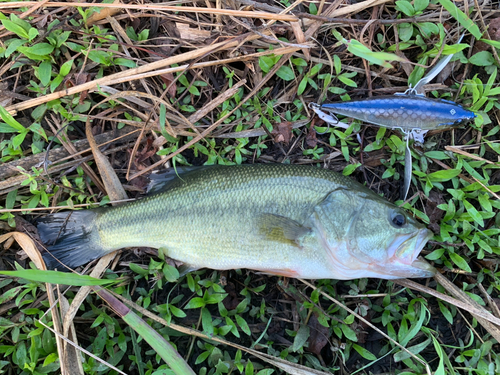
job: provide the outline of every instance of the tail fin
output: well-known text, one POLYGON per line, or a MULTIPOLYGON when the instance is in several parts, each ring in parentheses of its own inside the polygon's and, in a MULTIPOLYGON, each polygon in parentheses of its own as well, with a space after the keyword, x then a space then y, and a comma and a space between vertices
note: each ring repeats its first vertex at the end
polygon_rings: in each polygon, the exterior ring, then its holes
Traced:
POLYGON ((109 252, 102 248, 100 239, 95 222, 99 210, 81 210, 83 211, 62 212, 45 216, 37 221, 37 228, 41 239, 46 246, 48 251, 43 254, 43 257, 48 269, 58 269, 62 271, 66 271, 67 267, 74 268, 100 257, 109 252))

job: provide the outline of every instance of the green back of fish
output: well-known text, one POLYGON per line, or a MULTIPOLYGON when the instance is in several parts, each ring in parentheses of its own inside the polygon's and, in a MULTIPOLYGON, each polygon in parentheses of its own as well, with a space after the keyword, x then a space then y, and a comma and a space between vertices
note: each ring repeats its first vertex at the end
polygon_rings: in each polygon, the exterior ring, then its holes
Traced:
POLYGON ((96 223, 102 243, 102 247, 108 250, 134 246, 146 246, 164 249, 169 256, 197 267, 208 267, 216 269, 243 268, 271 269, 279 262, 279 268, 291 267, 300 258, 316 257, 318 262, 323 261, 324 253, 316 251, 314 245, 315 239, 300 231, 300 227, 311 214, 314 207, 323 200, 328 193, 340 187, 357 190, 378 197, 357 183, 339 174, 323 169, 304 166, 270 165, 250 165, 237 167, 216 166, 191 173, 187 173, 169 183, 164 192, 140 200, 130 204, 105 210, 97 216, 96 223), (311 242, 310 246, 299 246, 292 236, 283 232, 283 227, 303 238, 304 243, 311 242))

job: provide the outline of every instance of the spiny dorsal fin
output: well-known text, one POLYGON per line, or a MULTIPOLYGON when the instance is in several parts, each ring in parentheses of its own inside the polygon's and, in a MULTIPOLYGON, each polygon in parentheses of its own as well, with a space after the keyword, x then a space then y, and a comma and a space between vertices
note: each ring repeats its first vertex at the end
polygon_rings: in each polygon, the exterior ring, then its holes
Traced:
POLYGON ((153 173, 149 175, 150 182, 147 189, 147 195, 151 195, 159 193, 168 190, 174 182, 193 172, 198 172, 210 168, 216 168, 220 166, 206 165, 208 166, 179 166, 162 171, 153 173))

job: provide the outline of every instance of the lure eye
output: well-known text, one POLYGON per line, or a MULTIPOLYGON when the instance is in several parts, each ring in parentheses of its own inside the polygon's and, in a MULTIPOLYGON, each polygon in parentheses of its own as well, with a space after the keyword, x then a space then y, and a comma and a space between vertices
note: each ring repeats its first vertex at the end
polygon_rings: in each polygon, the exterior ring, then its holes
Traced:
POLYGON ((402 213, 397 211, 393 211, 391 214, 390 219, 392 225, 396 228, 402 228, 406 223, 406 217, 402 213))

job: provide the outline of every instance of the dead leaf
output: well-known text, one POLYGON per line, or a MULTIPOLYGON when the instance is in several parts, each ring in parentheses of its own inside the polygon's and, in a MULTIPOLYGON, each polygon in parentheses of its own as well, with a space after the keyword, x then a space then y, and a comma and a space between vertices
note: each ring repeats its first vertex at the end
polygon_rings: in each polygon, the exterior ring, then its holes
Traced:
POLYGON ((366 339, 368 335, 368 331, 366 331, 370 328, 369 323, 371 323, 371 315, 366 313, 370 310, 370 305, 367 300, 361 300, 361 301, 358 306, 359 310, 363 310, 366 312, 364 313, 360 313, 366 320, 367 321, 359 320, 360 321, 356 324, 359 328, 360 329, 356 330, 356 335, 358 339, 358 343, 363 344, 366 342, 366 339))
POLYGON ((436 234, 440 233, 440 227, 439 223, 444 215, 444 211, 438 208, 438 205, 446 203, 441 194, 434 191, 432 191, 429 196, 429 200, 427 198, 425 211, 428 216, 430 221, 429 228, 436 234))
MULTIPOLYGON (((90 26, 99 21, 106 18, 106 17, 110 16, 110 17, 122 11, 122 9, 118 8, 119 7, 115 8, 108 7, 110 8, 101 8, 99 12, 97 12, 93 13, 87 20, 85 25, 90 26)), ((116 0, 112 3, 115 4, 120 3, 120 1, 116 0)))
MULTIPOLYGON (((489 37, 490 35, 491 40, 496 41, 500 41, 500 17, 495 18, 491 19, 489 23, 487 23, 488 31, 489 37)), ((490 48, 494 48, 485 43, 481 41, 477 41, 474 45, 474 50, 475 54, 477 52, 489 50, 490 48)))
MULTIPOLYGON (((296 39, 297 44, 303 44, 306 42, 306 38, 302 30, 301 25, 299 22, 291 22, 290 24, 291 26, 296 39)), ((303 48, 302 51, 307 61, 311 60, 310 59, 310 52, 308 48, 303 48)))
POLYGON ((211 32, 208 30, 204 30, 196 28, 191 28, 188 24, 180 23, 176 23, 176 26, 178 31, 180 35, 180 40, 184 40, 199 41, 197 42, 204 41, 211 36, 211 32))
POLYGON ((168 93, 171 97, 175 97, 176 93, 176 88, 177 88, 175 83, 171 84, 174 80, 175 79, 173 74, 171 73, 164 73, 166 74, 161 74, 160 77, 163 81, 168 89, 168 93))
POLYGON ((223 304, 227 310, 232 310, 236 308, 240 302, 236 293, 234 283, 230 282, 228 282, 225 288, 226 293, 228 293, 228 297, 227 295, 222 302, 223 302, 223 304))
POLYGON ((488 258, 484 258, 481 260, 476 260, 476 262, 480 264, 482 267, 483 268, 490 269, 488 270, 494 271, 497 269, 499 262, 497 259, 488 258))
POLYGON ((19 232, 11 232, 0 236, 0 243, 5 241, 12 237, 16 240, 16 241, 31 259, 38 269, 42 270, 46 270, 45 263, 44 263, 40 253, 37 248, 34 242, 27 234, 19 232))
POLYGON ((317 142, 316 131, 311 129, 307 132, 306 139, 306 143, 308 147, 314 148, 317 144, 317 142))
POLYGON ((273 130, 271 133, 274 137, 274 141, 277 143, 283 143, 288 144, 290 141, 292 137, 292 123, 290 122, 283 122, 275 125, 274 124, 273 130))
MULTIPOLYGON (((86 134, 88 142, 94 156, 95 161, 100 173, 102 181, 105 187, 106 192, 111 200, 115 201, 120 200, 127 199, 128 197, 116 173, 108 159, 99 149, 95 140, 90 122, 90 115, 86 122, 86 134)), ((88 112, 91 113, 95 106, 88 112)))
POLYGON ((330 329, 320 324, 316 315, 317 314, 312 314, 309 320, 308 325, 310 328, 310 335, 308 341, 308 350, 317 355, 320 355, 322 349, 328 342, 330 335, 330 329))
POLYGON ((489 23, 488 33, 489 33, 491 40, 498 41, 500 41, 500 17, 499 17, 492 19, 489 23))

